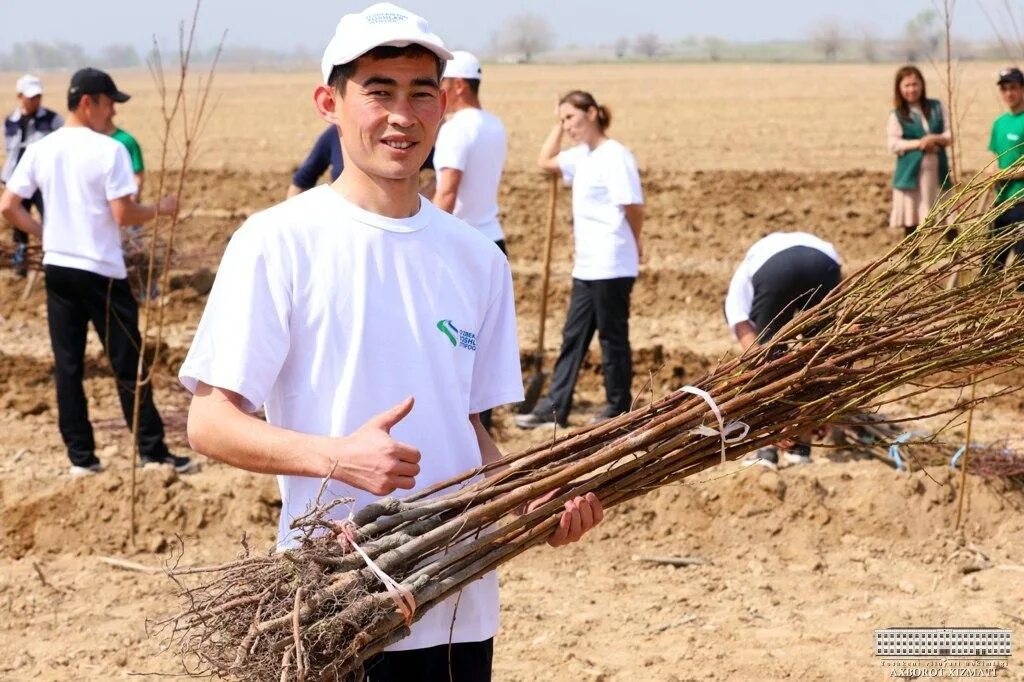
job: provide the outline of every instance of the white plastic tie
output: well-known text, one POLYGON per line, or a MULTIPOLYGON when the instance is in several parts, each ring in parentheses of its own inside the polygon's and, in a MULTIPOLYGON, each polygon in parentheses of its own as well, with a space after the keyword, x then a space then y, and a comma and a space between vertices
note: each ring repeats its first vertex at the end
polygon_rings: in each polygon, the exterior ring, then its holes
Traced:
POLYGON ((693 386, 687 385, 677 390, 700 397, 705 401, 714 415, 720 428, 716 429, 703 425, 691 430, 690 433, 706 436, 719 436, 721 441, 721 463, 726 461, 726 445, 745 439, 749 431, 749 425, 741 421, 736 421, 725 424, 720 408, 708 392, 693 386), (742 431, 737 435, 731 435, 737 431, 742 431))
POLYGON ((349 518, 345 521, 332 521, 337 533, 337 540, 344 550, 347 546, 356 552, 363 560, 372 573, 380 580, 387 590, 388 595, 392 598, 403 617, 407 626, 411 624, 416 608, 415 598, 410 590, 401 585, 376 564, 372 558, 360 547, 355 538, 357 530, 350 513, 349 518))

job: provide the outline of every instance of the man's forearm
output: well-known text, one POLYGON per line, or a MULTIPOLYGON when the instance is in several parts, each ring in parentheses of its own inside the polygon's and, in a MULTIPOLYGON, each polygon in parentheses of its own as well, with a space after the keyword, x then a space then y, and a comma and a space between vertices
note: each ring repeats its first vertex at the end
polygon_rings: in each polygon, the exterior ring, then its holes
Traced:
POLYGON ((158 213, 157 206, 153 204, 141 204, 132 202, 128 205, 122 215, 120 223, 121 227, 135 225, 151 221, 157 217, 158 213))
MULTIPOLYGON (((487 465, 499 462, 502 458, 502 454, 486 429, 481 422, 478 414, 472 414, 469 418, 474 430, 481 453, 482 464, 487 465)), ((503 470, 506 467, 498 467, 487 472, 486 476, 491 476, 503 470)))
POLYGON ((42 235, 42 224, 35 220, 32 216, 21 204, 22 199, 17 195, 9 191, 5 191, 0 201, 0 211, 6 220, 19 229, 41 239, 42 235))
POLYGON ((190 446, 196 451, 233 466, 258 473, 319 478, 329 477, 376 495, 387 495, 397 489, 412 489, 420 472, 420 452, 413 446, 397 441, 390 436, 390 429, 412 411, 414 400, 411 396, 387 410, 372 417, 349 435, 336 437, 307 434, 268 424, 243 411, 241 395, 199 383, 190 406, 187 429, 190 446))
POLYGON ((453 213, 456 201, 456 194, 453 192, 447 192, 438 190, 434 195, 432 201, 433 204, 445 212, 453 213))
POLYGON ((187 431, 191 447, 199 453, 233 466, 257 473, 317 477, 328 476, 330 465, 325 458, 318 455, 320 442, 324 437, 305 434, 274 426, 243 412, 221 393, 202 386, 193 398, 188 415, 187 431))
POLYGON ((641 236, 644 219, 644 212, 643 205, 637 204, 624 206, 625 218, 638 245, 641 243, 641 236))

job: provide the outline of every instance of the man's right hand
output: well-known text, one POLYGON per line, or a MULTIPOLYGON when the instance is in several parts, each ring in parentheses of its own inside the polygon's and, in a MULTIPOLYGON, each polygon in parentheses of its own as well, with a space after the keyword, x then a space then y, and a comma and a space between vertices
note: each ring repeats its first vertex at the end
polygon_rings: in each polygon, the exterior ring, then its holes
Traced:
POLYGON ((391 438, 390 430, 412 411, 414 400, 411 396, 391 408, 372 417, 357 430, 345 439, 344 453, 334 459, 338 463, 332 477, 376 495, 388 495, 396 489, 412 489, 420 469, 419 463, 421 455, 417 448, 391 438))

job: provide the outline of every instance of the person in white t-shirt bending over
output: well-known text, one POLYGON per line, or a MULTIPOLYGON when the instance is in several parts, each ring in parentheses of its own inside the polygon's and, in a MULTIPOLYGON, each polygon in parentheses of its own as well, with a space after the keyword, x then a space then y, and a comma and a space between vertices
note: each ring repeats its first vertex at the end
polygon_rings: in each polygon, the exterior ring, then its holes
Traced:
MULTIPOLYGON (((438 133, 434 151, 434 164, 437 174, 436 190, 432 201, 436 206, 458 217, 492 241, 507 255, 504 237, 498 216, 498 191, 507 152, 506 130, 499 118, 481 107, 479 93, 482 71, 479 61, 472 53, 454 50, 452 59, 446 63, 440 87, 446 93, 449 116, 438 133)), ((491 430, 491 410, 480 414, 481 421, 487 430, 491 430)))
MULTIPOLYGON (((282 501, 278 538, 281 548, 296 542, 290 523, 317 501, 322 478, 332 478, 320 502, 348 496, 356 510, 386 495, 424 488, 502 456, 478 419, 481 410, 523 399, 511 274, 507 260, 488 238, 418 196, 418 172, 435 139, 447 102, 439 84, 444 63, 451 55, 424 20, 392 4, 379 4, 342 18, 322 58, 322 78, 313 96, 320 117, 339 128, 346 165, 339 178, 251 216, 230 240, 192 345, 179 373, 182 383, 194 394, 188 418, 189 442, 201 453, 249 471, 279 475, 282 501), (264 406, 266 422, 253 414, 264 406)), ((405 638, 365 664, 369 680, 449 680, 449 664, 458 680, 487 680, 498 619, 497 578, 492 572, 425 614, 405 638)), ((577 539, 602 518, 601 503, 593 495, 570 502, 549 542, 557 546, 577 539)), ((345 518, 349 508, 338 507, 337 518, 345 518)))
MULTIPOLYGON (((83 387, 84 359, 88 323, 92 321, 114 370, 120 402, 127 423, 132 422, 139 354, 138 307, 128 284, 119 228, 153 220, 159 215, 173 215, 179 206, 175 196, 166 196, 156 204, 138 204, 133 197, 138 191, 128 153, 121 143, 105 134, 115 114, 115 103, 125 103, 130 96, 119 91, 108 73, 87 67, 73 74, 68 93, 69 116, 64 126, 28 147, 0 198, 0 212, 17 227, 42 239, 49 329, 54 356, 59 428, 68 451, 73 476, 95 474, 103 468, 98 460, 83 387), (47 210, 41 225, 21 204, 40 190, 47 210)), ((189 458, 171 455, 164 442, 164 430, 147 382, 140 392, 139 448, 142 464, 170 465, 182 473, 192 468, 189 458)))
POLYGON ((541 148, 539 163, 542 168, 561 175, 572 187, 574 258, 572 289, 561 349, 554 369, 549 392, 528 415, 516 415, 516 425, 529 429, 556 423, 566 426, 578 373, 596 329, 599 334, 607 405, 592 418, 595 423, 630 410, 632 369, 629 329, 630 294, 639 270, 639 262, 642 252, 643 196, 636 162, 630 150, 605 134, 611 122, 610 112, 587 92, 573 91, 562 97, 557 108, 558 121, 541 148), (560 152, 563 133, 578 145, 560 152))
MULTIPOLYGON (((734 336, 744 350, 757 343, 766 344, 799 312, 818 305, 841 281, 840 257, 832 244, 806 232, 770 233, 752 245, 731 279, 724 308, 727 323, 734 336)), ((745 460, 745 464, 757 463, 771 467, 778 465, 780 447, 790 465, 810 463, 811 447, 807 439, 800 437, 781 441, 778 445, 761 448, 745 460)))

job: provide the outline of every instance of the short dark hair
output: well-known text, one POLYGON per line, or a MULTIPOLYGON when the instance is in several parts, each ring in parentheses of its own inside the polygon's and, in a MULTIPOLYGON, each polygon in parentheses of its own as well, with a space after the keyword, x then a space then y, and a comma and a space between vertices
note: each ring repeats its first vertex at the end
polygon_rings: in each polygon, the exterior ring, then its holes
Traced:
POLYGON ((78 107, 83 97, 89 97, 94 104, 98 102, 100 96, 86 93, 77 92, 68 94, 68 111, 75 111, 78 107))
POLYGON ((481 82, 479 78, 473 79, 467 78, 463 79, 475 97, 479 95, 480 83, 481 82))
POLYGON ((340 92, 344 92, 344 84, 355 73, 358 61, 364 58, 379 60, 394 59, 404 57, 417 57, 425 55, 429 56, 436 62, 437 81, 440 81, 446 62, 427 48, 418 44, 411 44, 403 47, 389 46, 379 46, 374 48, 353 60, 344 64, 334 65, 328 79, 328 84, 340 92))

